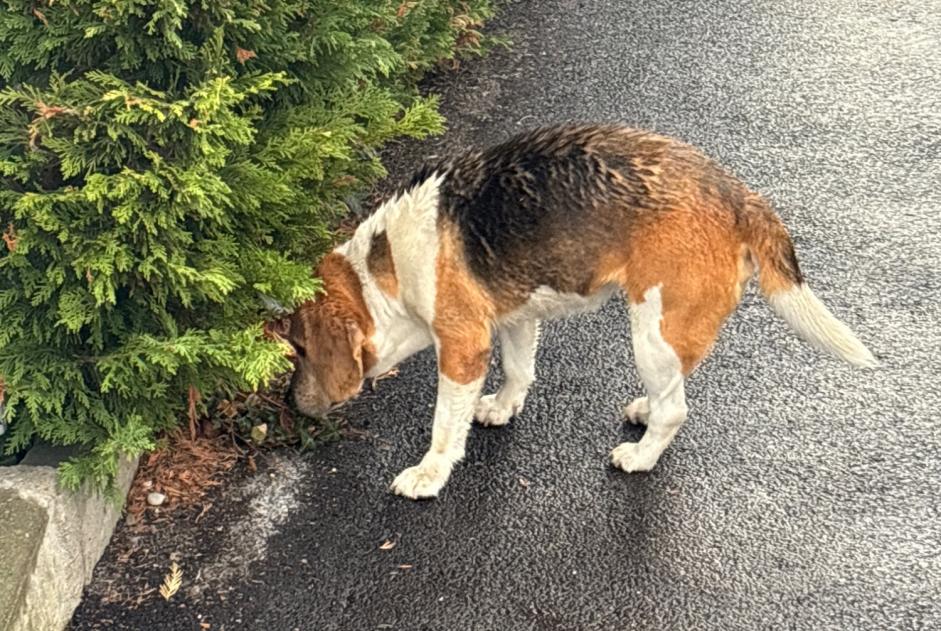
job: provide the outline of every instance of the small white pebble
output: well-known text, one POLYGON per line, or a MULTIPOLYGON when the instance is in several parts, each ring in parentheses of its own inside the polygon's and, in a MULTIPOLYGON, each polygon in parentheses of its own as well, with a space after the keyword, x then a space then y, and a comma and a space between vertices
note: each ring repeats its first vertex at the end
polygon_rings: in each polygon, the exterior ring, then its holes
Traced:
POLYGON ((165 502, 166 498, 164 494, 157 492, 152 492, 148 494, 146 499, 148 504, 152 506, 160 506, 165 502))

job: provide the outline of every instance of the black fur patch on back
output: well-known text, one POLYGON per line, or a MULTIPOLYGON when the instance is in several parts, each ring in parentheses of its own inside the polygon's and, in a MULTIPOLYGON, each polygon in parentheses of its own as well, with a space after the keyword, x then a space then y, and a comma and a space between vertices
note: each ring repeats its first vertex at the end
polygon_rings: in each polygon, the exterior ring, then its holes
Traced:
POLYGON ((394 196, 398 197, 411 191, 419 186, 436 173, 443 174, 446 170, 446 162, 442 161, 436 162, 428 162, 421 165, 417 170, 413 172, 408 181, 394 191, 394 196))
POLYGON ((604 151, 604 138, 610 128, 593 126, 561 126, 534 130, 482 152, 471 153, 451 161, 445 168, 447 175, 441 187, 441 215, 456 223, 460 230, 469 267, 491 289, 510 299, 524 300, 535 287, 545 285, 562 292, 586 292, 594 270, 593 265, 608 244, 613 232, 619 232, 634 207, 642 207, 649 191, 624 155, 604 151))
POLYGON ((614 248, 627 248, 630 228, 636 220, 654 218, 657 212, 688 205, 693 196, 705 207, 720 208, 737 216, 742 210, 745 188, 721 168, 692 147, 673 139, 619 125, 572 125, 550 126, 527 132, 486 150, 471 152, 448 161, 426 165, 415 174, 405 189, 413 188, 435 173, 446 175, 440 187, 440 221, 452 221, 459 229, 468 266, 478 279, 501 299, 521 303, 539 286, 547 286, 559 292, 589 293, 601 259, 614 248))

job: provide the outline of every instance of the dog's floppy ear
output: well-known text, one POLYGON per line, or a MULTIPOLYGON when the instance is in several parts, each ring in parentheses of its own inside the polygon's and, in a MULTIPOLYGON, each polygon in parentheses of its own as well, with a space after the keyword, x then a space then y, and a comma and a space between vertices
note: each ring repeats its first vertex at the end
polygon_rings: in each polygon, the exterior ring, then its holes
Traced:
POLYGON ((338 402, 345 401, 356 395, 362 384, 364 370, 363 361, 363 349, 366 335, 355 321, 341 321, 335 320, 330 323, 329 333, 322 337, 322 345, 318 347, 321 363, 320 383, 324 392, 331 401, 338 402))

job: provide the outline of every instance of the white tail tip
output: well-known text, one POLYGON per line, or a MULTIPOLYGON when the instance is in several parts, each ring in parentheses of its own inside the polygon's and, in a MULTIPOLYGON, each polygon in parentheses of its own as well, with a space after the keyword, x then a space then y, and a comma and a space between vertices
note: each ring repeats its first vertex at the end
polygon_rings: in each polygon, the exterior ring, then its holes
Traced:
POLYGON ((797 334, 817 348, 830 353, 847 362, 860 367, 876 367, 879 363, 871 353, 845 324, 836 319, 824 304, 817 298, 806 284, 799 284, 787 290, 774 293, 769 298, 769 302, 776 313, 785 320, 797 334))

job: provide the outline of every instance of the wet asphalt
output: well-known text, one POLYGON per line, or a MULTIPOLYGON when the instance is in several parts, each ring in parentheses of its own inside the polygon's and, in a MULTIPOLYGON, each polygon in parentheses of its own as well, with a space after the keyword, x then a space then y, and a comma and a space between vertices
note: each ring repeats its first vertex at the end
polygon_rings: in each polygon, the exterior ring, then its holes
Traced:
MULTIPOLYGON (((631 356, 625 308, 614 301, 599 312, 546 326, 538 355, 537 380, 524 413, 504 429, 473 428, 466 455, 439 499, 415 504, 385 491, 396 473, 419 460, 429 441, 435 370, 432 355, 422 353, 352 406, 347 419, 369 437, 284 456, 272 473, 289 467, 291 500, 274 506, 265 527, 263 551, 243 574, 228 575, 225 601, 213 589, 170 606, 155 598, 132 610, 88 596, 72 629, 234 629, 269 630, 400 630, 941 629, 941 430, 936 419, 941 377, 941 6, 935 1, 646 2, 534 0, 509 3, 489 28, 514 44, 431 80, 427 89, 441 94, 450 130, 442 139, 396 146, 389 152, 394 181, 427 156, 494 141, 538 124, 567 120, 620 121, 670 134, 699 146, 772 200, 792 232, 804 273, 818 295, 853 328, 884 364, 878 371, 857 370, 817 353, 790 333, 751 288, 710 357, 687 384, 690 418, 652 473, 627 475, 608 466, 608 451, 641 433, 619 421, 619 406, 641 393, 631 356)), ((190 547, 221 537, 214 530, 192 539, 190 547)))

